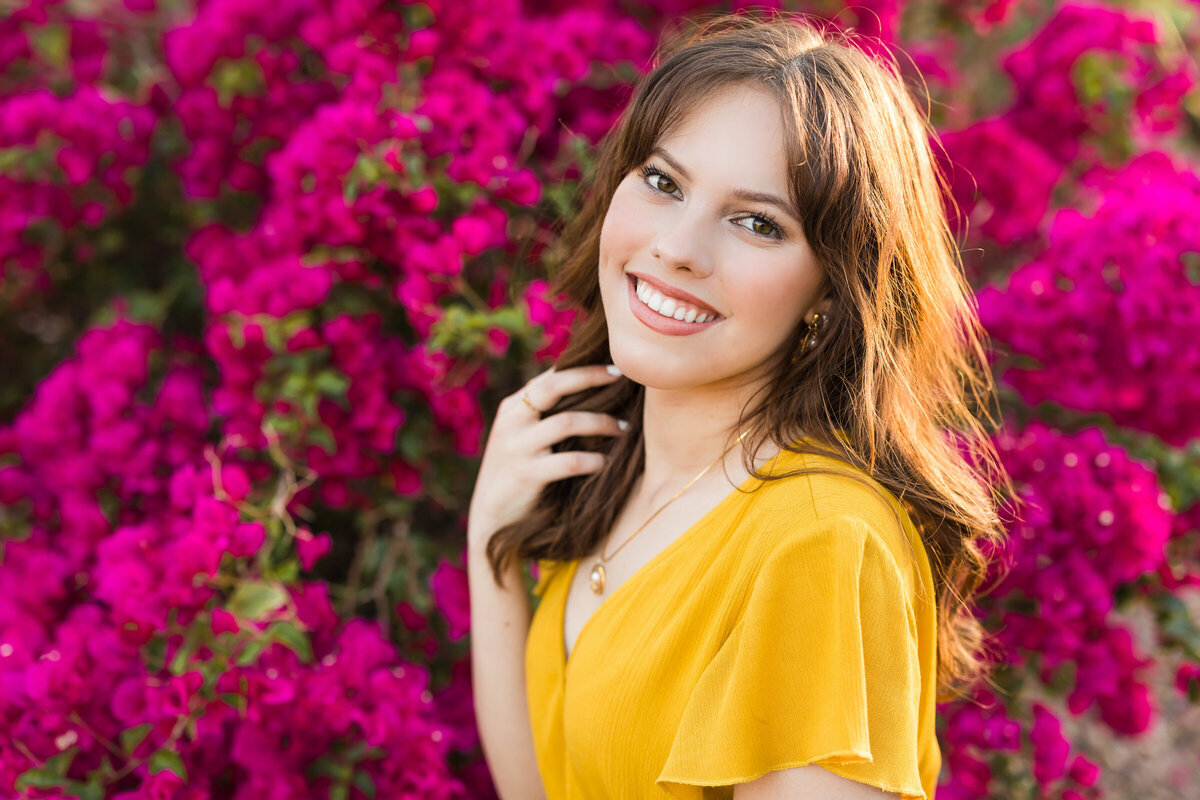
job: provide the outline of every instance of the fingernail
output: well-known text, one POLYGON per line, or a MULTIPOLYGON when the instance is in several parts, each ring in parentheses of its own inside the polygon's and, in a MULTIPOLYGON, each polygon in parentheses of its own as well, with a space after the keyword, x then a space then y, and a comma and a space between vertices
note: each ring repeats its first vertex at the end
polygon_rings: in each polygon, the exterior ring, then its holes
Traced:
POLYGON ((628 430, 629 426, 629 422, 625 420, 618 420, 617 423, 619 428, 623 431, 628 430))
POLYGON ((606 368, 609 374, 616 376, 620 376, 624 374, 619 369, 615 364, 609 364, 606 368))

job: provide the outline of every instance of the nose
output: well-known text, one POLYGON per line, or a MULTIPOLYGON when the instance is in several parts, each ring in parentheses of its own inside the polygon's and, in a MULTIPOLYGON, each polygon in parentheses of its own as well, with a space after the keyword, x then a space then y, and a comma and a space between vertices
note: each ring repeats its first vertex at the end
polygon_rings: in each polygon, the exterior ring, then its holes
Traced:
POLYGON ((651 242, 650 253, 656 258, 669 270, 687 269, 697 277, 704 277, 712 273, 710 248, 701 209, 680 208, 660 222, 658 230, 651 242))

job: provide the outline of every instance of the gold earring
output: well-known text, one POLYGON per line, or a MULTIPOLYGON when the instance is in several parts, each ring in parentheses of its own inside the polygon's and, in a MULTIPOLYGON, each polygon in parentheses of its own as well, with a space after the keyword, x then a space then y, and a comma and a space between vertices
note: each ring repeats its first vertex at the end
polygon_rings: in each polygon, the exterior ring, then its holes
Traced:
POLYGON ((818 312, 814 312, 813 318, 802 337, 799 351, 793 356, 792 363, 795 364, 810 348, 815 346, 825 322, 825 316, 818 312))

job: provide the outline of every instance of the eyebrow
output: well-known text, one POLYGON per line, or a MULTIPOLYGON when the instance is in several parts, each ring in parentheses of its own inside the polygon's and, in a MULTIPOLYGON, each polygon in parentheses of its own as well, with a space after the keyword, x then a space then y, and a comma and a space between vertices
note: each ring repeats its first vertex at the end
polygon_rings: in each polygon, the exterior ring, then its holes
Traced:
MULTIPOLYGON (((743 201, 758 202, 773 205, 789 214, 795 221, 800 222, 800 216, 798 210, 792 203, 773 194, 742 189, 737 189, 732 192, 732 196, 743 201)), ((655 146, 650 152, 659 156, 673 169, 687 180, 691 180, 691 176, 684 167, 671 156, 660 146, 655 146)))

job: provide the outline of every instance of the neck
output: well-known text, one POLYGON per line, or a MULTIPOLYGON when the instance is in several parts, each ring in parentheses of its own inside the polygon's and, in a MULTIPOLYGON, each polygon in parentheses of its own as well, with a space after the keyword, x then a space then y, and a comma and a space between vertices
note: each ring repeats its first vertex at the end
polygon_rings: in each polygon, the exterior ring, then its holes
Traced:
MULTIPOLYGON (((731 483, 734 488, 744 480, 743 449, 748 442, 734 443, 743 430, 736 430, 739 414, 755 387, 662 390, 646 386, 643 413, 645 468, 639 480, 639 493, 649 498, 672 494, 707 467, 733 444, 726 456, 704 475, 702 483, 731 483)), ((772 455, 776 448, 768 442, 754 460, 756 467, 772 455)))

